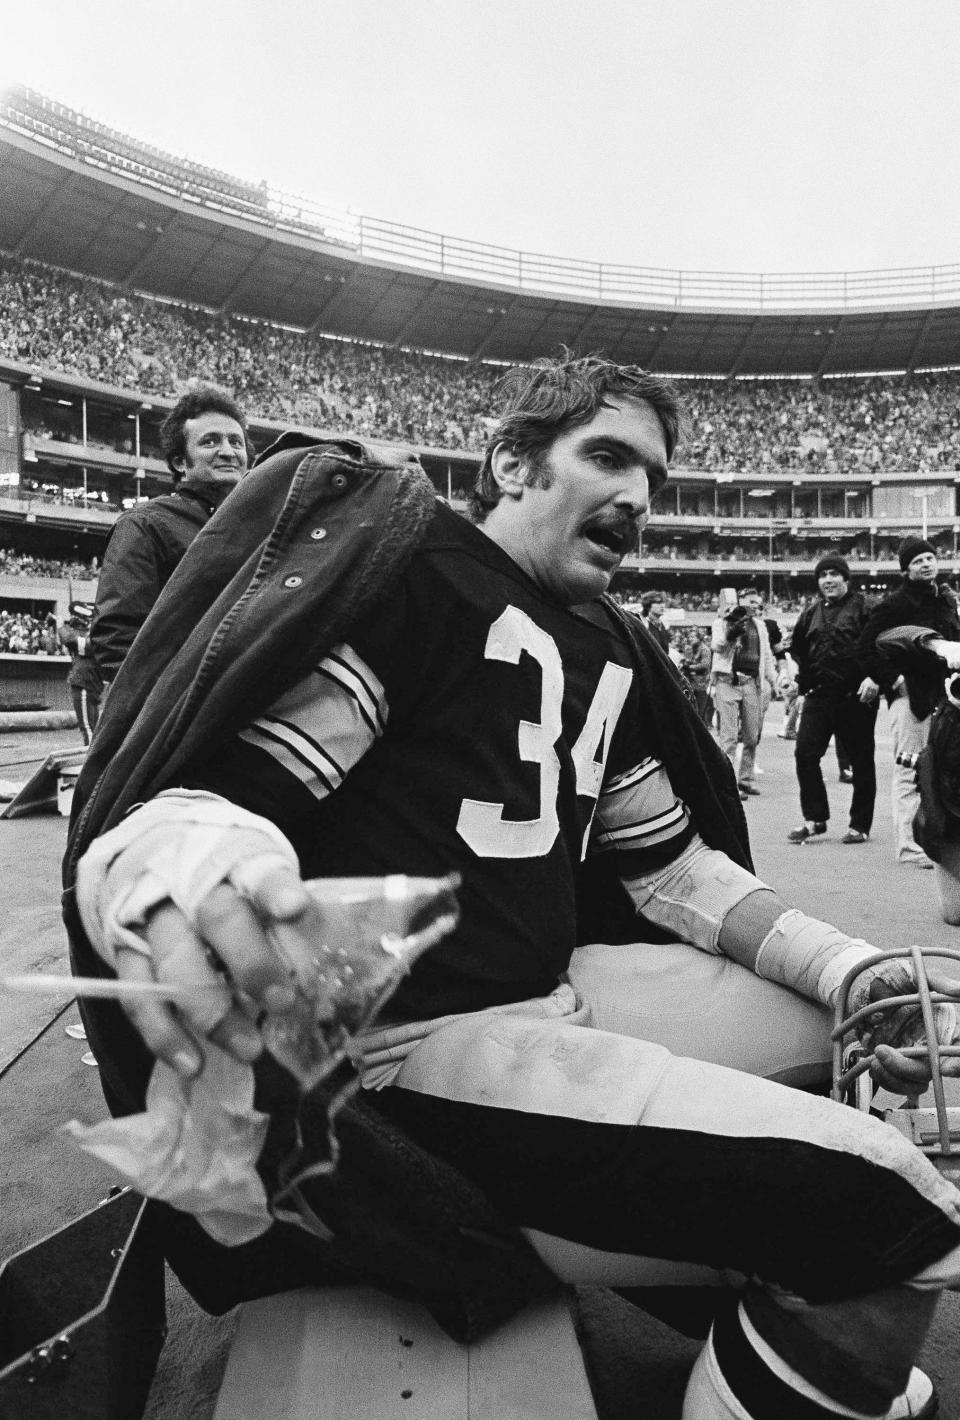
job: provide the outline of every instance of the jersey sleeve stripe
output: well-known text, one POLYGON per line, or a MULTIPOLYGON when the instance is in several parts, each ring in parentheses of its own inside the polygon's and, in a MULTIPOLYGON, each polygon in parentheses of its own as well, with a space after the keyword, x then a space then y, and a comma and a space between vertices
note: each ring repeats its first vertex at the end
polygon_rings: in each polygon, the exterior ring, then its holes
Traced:
POLYGON ((633 848, 663 843, 686 829, 689 823, 689 816, 685 806, 678 799, 672 808, 650 819, 633 823, 623 823, 612 829, 601 829, 595 836, 594 842, 597 849, 614 848, 633 848))
POLYGON ((318 799, 323 799, 338 787, 344 777, 340 769, 328 766, 325 771, 315 757, 311 758, 302 752, 297 744, 288 742, 282 735, 272 733, 261 721, 254 726, 248 727, 240 732, 241 738, 267 752, 277 764, 296 777, 318 799))
POLYGON ((316 669, 316 673, 334 682, 354 697, 361 712, 377 736, 383 733, 387 718, 387 706, 384 688, 374 673, 348 645, 343 643, 320 662, 316 669))
POLYGON ((319 800, 337 788, 382 732, 389 713, 384 688, 373 672, 349 646, 341 645, 320 663, 315 672, 293 686, 262 715, 240 731, 240 737, 257 746, 298 779, 319 800))
POLYGON ((591 845, 593 851, 639 851, 664 845, 675 839, 679 841, 690 831, 690 817, 685 804, 675 793, 664 765, 655 757, 646 757, 606 785, 598 802, 591 845))
POLYGON ((603 790, 603 795, 613 795, 643 783, 663 769, 660 760, 651 757, 643 760, 628 771, 610 780, 603 790))

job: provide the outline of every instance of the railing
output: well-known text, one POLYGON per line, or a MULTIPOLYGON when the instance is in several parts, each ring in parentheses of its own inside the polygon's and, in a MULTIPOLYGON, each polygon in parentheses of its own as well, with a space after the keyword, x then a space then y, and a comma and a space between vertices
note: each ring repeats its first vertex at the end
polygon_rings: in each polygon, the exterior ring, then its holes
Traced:
MULTIPOLYGON (((354 213, 350 209, 291 194, 264 183, 257 185, 162 152, 119 133, 22 86, 12 86, 0 95, 0 125, 87 163, 193 203, 301 237, 349 249, 358 256, 458 280, 485 282, 505 292, 561 295, 605 305, 640 306, 662 311, 831 312, 960 304, 960 263, 844 272, 771 273, 692 271, 592 262, 516 250, 440 234, 354 213)), ((491 314, 505 313, 493 297, 491 314)))

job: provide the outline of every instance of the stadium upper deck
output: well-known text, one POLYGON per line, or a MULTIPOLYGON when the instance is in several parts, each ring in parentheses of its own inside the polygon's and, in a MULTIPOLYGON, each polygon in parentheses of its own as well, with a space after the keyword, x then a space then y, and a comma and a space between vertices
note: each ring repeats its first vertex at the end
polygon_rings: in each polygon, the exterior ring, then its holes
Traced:
POLYGON ((658 371, 696 375, 808 375, 925 369, 960 363, 960 264, 889 271, 807 274, 721 274, 606 265, 517 252, 332 210, 159 152, 19 85, 0 94, 0 249, 179 301, 337 335, 488 360, 523 361, 564 344, 578 350, 598 348, 658 371))

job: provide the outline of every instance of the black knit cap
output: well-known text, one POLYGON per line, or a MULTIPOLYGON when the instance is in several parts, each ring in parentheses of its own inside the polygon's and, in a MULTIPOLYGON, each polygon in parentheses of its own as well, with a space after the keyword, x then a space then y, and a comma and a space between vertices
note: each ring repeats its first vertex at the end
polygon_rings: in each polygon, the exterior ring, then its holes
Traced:
POLYGON ((848 562, 838 553, 829 553, 820 558, 814 569, 815 575, 818 579, 825 571, 836 570, 845 580, 850 581, 850 570, 848 562))
POLYGON ((907 571, 912 560, 923 553, 931 553, 936 557, 936 551, 929 541, 921 537, 914 535, 906 538, 900 545, 898 552, 898 558, 900 567, 903 572, 907 571))

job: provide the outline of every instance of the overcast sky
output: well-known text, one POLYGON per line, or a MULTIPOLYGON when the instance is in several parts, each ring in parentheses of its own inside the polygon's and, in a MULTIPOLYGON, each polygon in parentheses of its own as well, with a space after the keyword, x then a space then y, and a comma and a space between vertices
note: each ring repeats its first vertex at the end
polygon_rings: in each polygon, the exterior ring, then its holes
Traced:
POLYGON ((635 265, 725 271, 821 271, 960 262, 960 3, 948 0, 577 0, 133 0, 6 0, 0 25, 0 83, 17 80, 164 149, 322 201, 336 200, 368 215, 524 250, 635 265))

